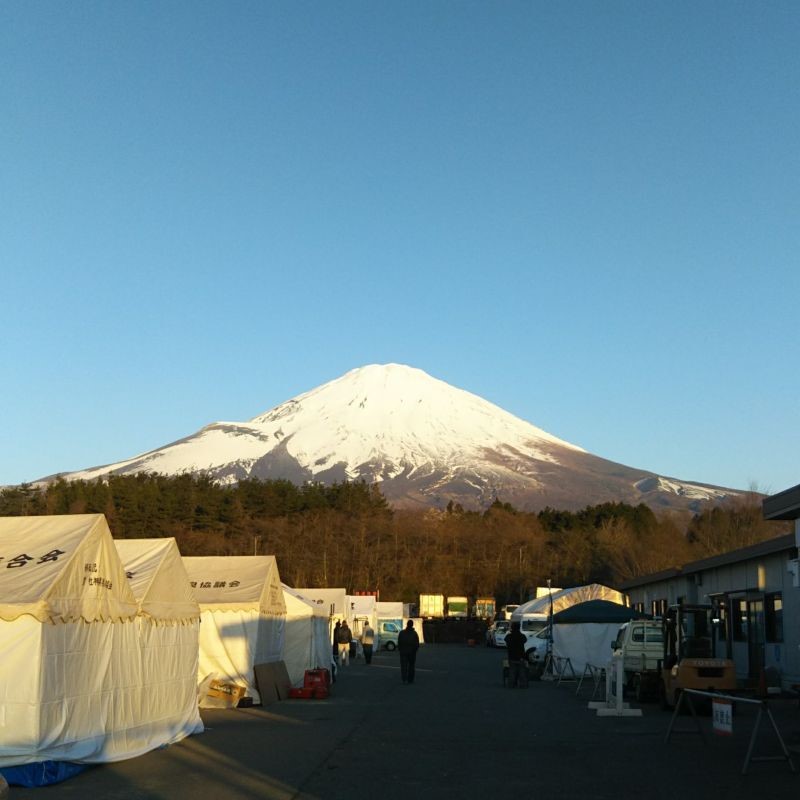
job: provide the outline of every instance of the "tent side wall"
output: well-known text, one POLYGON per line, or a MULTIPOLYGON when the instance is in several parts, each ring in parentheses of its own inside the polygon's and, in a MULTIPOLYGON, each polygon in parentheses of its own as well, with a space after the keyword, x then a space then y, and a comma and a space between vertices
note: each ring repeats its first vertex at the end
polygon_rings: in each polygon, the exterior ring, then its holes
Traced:
POLYGON ((615 639, 620 626, 619 622, 606 623, 553 624, 553 655, 569 658, 574 672, 579 676, 583 673, 587 664, 595 666, 605 666, 610 660, 612 651, 611 644, 615 639))
POLYGON ((201 606, 201 617, 199 643, 198 684, 210 676, 222 681, 238 684, 246 689, 246 695, 253 698, 254 703, 260 703, 261 699, 256 687, 253 666, 257 662, 256 657, 262 617, 255 603, 251 609, 221 610, 201 606))
POLYGON ((197 678, 199 654, 199 629, 200 609, 195 599, 175 538, 114 541, 139 606, 139 613, 135 622, 143 687, 139 714, 143 724, 150 722, 152 749, 172 743, 203 730, 197 700, 197 678))
POLYGON ((330 641, 328 637, 328 619, 313 603, 301 597, 291 588, 283 587, 284 597, 287 610, 286 618, 283 657, 292 685, 299 685, 303 680, 305 669, 330 668, 332 654, 330 641))
POLYGON ((151 723, 152 749, 179 741, 190 735, 202 732, 204 728, 199 712, 197 693, 197 678, 199 658, 199 619, 177 624, 161 624, 149 618, 138 618, 136 622, 137 638, 142 666, 144 689, 142 696, 142 717, 151 723))
MULTIPOLYGON (((31 616, 26 615, 10 622, 0 621, 0 662, 3 666, 3 672, 7 679, 0 682, 0 717, 3 723, 0 727, 0 767, 24 763, 36 756, 40 748, 42 717, 41 709, 44 672, 47 661, 43 656, 43 625, 31 616)), ((56 694, 60 693, 63 681, 52 687, 56 694)))
POLYGON ((42 625, 30 617, 23 617, 13 623, 15 635, 25 634, 25 649, 17 647, 17 659, 28 657, 41 664, 41 681, 14 681, 15 701, 5 707, 7 725, 0 727, 0 766, 22 765, 45 761, 67 761, 87 763, 101 763, 137 757, 159 746, 154 740, 154 734, 169 707, 164 698, 175 689, 167 677, 162 688, 146 685, 138 627, 135 621, 119 622, 79 622, 42 625), (21 691, 36 693, 26 698, 21 691))

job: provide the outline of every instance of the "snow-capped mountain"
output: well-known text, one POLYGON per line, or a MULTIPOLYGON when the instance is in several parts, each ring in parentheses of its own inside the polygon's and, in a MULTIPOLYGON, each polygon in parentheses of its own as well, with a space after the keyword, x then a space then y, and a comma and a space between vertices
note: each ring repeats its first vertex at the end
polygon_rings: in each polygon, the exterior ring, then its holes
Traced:
POLYGON ((720 501, 738 492, 664 477, 601 459, 514 416, 482 398, 444 383, 415 368, 393 364, 365 366, 294 398, 246 422, 216 422, 179 441, 121 462, 63 475, 68 479, 92 479, 109 474, 204 472, 225 483, 247 478, 285 478, 299 483, 311 480, 325 482, 358 479, 380 482, 383 493, 393 504, 444 507, 451 499, 466 508, 482 508, 497 498, 523 509, 574 508, 610 500, 673 507, 695 507, 704 501, 720 501))

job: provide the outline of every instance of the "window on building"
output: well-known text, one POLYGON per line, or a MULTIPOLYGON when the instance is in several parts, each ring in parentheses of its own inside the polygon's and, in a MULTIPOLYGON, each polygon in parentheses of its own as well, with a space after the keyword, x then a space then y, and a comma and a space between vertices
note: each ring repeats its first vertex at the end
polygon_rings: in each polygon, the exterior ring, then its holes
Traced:
POLYGON ((747 603, 745 599, 735 599, 731 601, 732 626, 733 638, 734 641, 747 641, 747 627, 748 623, 747 608, 747 603))
POLYGON ((662 617, 666 615, 667 607, 667 600, 665 599, 651 601, 651 613, 653 616, 662 617))
POLYGON ((767 642, 776 643, 783 642, 783 620, 782 597, 782 593, 765 594, 765 615, 766 637, 767 642))
POLYGON ((715 627, 719 641, 725 641, 727 638, 727 612, 726 601, 721 598, 713 598, 714 619, 718 622, 715 622, 715 627))
POLYGON ((633 604, 633 609, 638 612, 643 613, 645 612, 644 606, 644 602, 637 602, 633 604))

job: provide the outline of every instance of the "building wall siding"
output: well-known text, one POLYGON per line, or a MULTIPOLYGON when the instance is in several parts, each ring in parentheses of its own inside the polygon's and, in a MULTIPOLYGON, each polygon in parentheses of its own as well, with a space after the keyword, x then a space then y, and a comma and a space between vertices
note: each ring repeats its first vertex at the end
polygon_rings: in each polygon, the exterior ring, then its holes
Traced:
MULTIPOLYGON (((665 599, 671 606, 681 597, 688 603, 710 604, 714 595, 755 595, 781 592, 783 607, 783 643, 766 642, 764 656, 765 666, 777 669, 784 687, 800 682, 800 588, 795 587, 790 565, 791 550, 716 567, 696 573, 684 574, 631 588, 628 593, 630 604, 643 603, 645 612, 651 612, 651 601, 665 599)), ((746 642, 731 642, 738 676, 744 681, 748 672, 748 650, 746 642)))

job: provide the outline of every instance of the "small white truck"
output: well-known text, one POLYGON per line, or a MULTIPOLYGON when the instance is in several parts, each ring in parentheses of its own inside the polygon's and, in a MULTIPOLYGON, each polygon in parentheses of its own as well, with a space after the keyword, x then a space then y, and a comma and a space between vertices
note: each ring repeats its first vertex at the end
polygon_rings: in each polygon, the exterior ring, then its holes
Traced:
POLYGON ((662 620, 632 620, 621 625, 616 638, 612 645, 613 655, 622 657, 626 684, 626 689, 633 692, 637 701, 657 698, 661 673, 660 668, 664 655, 662 620))

